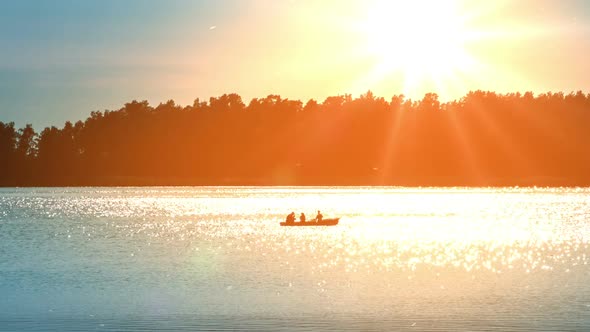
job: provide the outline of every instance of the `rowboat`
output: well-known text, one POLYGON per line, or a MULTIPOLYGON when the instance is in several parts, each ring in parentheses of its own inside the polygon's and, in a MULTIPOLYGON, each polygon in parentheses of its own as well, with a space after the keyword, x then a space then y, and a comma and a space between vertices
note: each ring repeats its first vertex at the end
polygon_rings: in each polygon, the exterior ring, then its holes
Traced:
POLYGON ((330 219, 323 219, 319 222, 314 219, 306 222, 290 222, 292 223, 284 222, 280 222, 280 226, 334 226, 338 224, 340 218, 332 218, 330 219))

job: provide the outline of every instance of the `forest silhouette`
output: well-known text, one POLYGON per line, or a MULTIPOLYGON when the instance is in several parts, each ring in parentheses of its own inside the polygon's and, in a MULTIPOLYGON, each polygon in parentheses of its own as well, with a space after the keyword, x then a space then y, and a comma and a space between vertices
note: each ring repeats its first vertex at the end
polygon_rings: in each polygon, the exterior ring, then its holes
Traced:
POLYGON ((532 92, 503 94, 481 91, 470 92, 459 100, 441 103, 436 93, 428 93, 420 100, 412 100, 398 94, 389 100, 375 96, 370 91, 357 98, 346 95, 329 97, 321 103, 284 99, 277 95, 253 99, 247 106, 238 94, 227 94, 204 101, 197 99, 192 106, 178 106, 172 100, 154 107, 146 101, 132 101, 117 111, 92 112, 86 121, 66 122, 63 128, 47 127, 37 134, 31 124, 17 130, 12 123, 0 123, 0 186, 220 185, 383 185, 430 186, 590 186, 590 93, 546 93, 535 96, 532 92))

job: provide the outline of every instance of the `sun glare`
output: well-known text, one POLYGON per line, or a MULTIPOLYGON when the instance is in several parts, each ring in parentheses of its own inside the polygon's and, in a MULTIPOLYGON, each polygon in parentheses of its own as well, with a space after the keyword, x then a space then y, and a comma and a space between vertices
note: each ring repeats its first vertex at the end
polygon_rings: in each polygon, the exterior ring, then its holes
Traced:
POLYGON ((383 79, 395 72, 401 73, 405 79, 404 92, 410 92, 426 84, 439 89, 448 88, 453 77, 468 70, 473 62, 466 49, 466 44, 469 32, 466 26, 466 19, 461 14, 461 9, 458 2, 429 0, 407 1, 391 1, 383 0, 375 3, 368 11, 363 29, 366 35, 367 53, 375 60, 375 67, 373 75, 375 80, 383 79))

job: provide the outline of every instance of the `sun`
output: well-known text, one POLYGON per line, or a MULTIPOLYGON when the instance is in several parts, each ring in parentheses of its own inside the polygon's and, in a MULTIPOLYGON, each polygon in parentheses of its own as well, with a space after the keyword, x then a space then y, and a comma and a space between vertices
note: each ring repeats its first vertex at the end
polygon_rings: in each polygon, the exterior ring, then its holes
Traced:
POLYGON ((466 46, 469 39, 469 30, 466 25, 466 17, 461 14, 460 2, 456 1, 424 0, 403 1, 397 0, 381 0, 375 2, 368 10, 363 29, 367 45, 366 50, 375 61, 374 79, 382 79, 398 71, 404 78, 404 91, 411 93, 425 85, 442 89, 449 89, 451 81, 462 73, 467 71, 474 61, 467 51, 466 46))

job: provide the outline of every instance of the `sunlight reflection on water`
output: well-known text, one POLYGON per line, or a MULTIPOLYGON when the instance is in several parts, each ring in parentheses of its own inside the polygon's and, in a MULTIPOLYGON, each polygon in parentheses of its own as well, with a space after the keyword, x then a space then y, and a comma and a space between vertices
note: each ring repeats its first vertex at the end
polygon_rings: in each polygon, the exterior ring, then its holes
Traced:
MULTIPOLYGON (((558 329, 577 329, 590 326, 590 287, 585 284, 589 273, 590 189, 349 188, 311 188, 206 187, 202 188, 155 188, 1 189, 0 203, 0 291, 7 296, 0 300, 0 319, 19 327, 23 315, 32 323, 51 312, 41 327, 64 316, 137 317, 157 321, 158 317, 178 317, 190 326, 201 328, 196 322, 223 316, 218 328, 227 328, 239 318, 253 324, 252 317, 280 322, 299 317, 312 328, 340 322, 383 322, 375 329, 421 322, 430 328, 476 329, 501 325, 513 330, 558 329), (313 217, 319 208, 325 217, 342 217, 339 225, 332 227, 280 227, 278 223, 291 211, 313 217)), ((271 325, 263 329, 282 329, 282 325, 271 325)))

